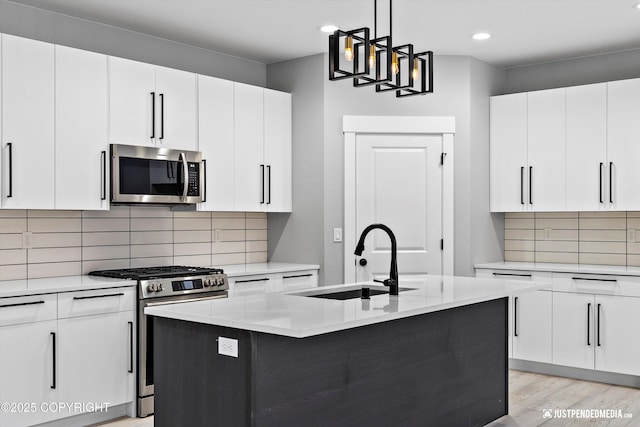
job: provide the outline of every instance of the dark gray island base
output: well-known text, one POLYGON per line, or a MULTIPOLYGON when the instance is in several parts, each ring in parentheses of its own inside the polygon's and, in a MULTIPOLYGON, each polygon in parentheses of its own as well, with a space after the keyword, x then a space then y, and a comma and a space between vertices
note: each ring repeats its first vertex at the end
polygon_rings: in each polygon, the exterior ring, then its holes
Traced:
POLYGON ((507 414, 508 379, 507 348, 507 297, 474 304, 305 338, 295 338, 158 317, 154 318, 155 427, 266 426, 282 427, 301 426, 481 426, 507 414), (218 354, 217 337, 238 339, 238 358, 218 354))

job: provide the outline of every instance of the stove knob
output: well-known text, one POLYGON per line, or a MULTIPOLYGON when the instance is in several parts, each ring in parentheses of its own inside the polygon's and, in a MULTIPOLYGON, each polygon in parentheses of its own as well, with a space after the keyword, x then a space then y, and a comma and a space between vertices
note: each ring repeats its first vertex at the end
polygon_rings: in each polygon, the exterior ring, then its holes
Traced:
POLYGON ((204 279, 204 285, 205 287, 209 287, 212 286, 211 280, 209 279, 204 279))
POLYGON ((163 285, 161 284, 157 284, 156 287, 156 291, 160 292, 164 290, 163 285))
POLYGON ((219 277, 217 278, 216 279, 216 286, 221 286, 225 283, 224 282, 223 278, 219 277))
POLYGON ((147 287, 147 291, 151 293, 156 291, 156 285, 154 284, 149 284, 147 287))

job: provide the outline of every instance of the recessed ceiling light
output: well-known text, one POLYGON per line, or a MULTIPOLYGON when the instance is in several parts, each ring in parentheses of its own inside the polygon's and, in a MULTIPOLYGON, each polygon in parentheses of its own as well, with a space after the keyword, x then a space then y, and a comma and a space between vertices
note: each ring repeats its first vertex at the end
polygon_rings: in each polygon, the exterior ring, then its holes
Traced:
POLYGON ((637 9, 640 9, 640 3, 636 3, 633 7, 637 9))
POLYGON ((319 30, 326 33, 332 33, 336 31, 339 28, 333 25, 325 25, 320 27, 319 26, 319 30))
POLYGON ((485 40, 490 38, 491 36, 491 34, 483 32, 481 32, 479 33, 473 34, 472 38, 475 40, 485 40))

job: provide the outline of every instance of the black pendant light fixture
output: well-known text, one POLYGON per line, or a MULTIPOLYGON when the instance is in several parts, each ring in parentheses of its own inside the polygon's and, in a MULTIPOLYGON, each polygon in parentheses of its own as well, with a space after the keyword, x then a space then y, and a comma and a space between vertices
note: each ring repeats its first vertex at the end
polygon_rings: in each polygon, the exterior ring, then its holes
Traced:
POLYGON ((396 97, 405 97, 424 94, 433 92, 433 51, 414 53, 413 44, 408 44, 392 47, 392 0, 389 0, 389 36, 377 37, 377 0, 374 0, 374 39, 369 38, 369 28, 366 27, 351 31, 336 30, 329 38, 329 80, 336 80, 353 78, 354 86, 358 87, 376 85, 376 92, 396 91, 396 97), (344 59, 340 52, 344 43, 344 59))

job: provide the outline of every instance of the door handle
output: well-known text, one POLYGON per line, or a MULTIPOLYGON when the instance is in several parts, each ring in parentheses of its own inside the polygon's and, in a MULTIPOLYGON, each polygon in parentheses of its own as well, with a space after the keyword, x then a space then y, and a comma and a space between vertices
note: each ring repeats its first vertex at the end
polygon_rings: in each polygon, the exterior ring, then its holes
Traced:
POLYGON ((587 345, 589 346, 591 345, 590 338, 590 317, 591 307, 591 303, 588 303, 587 306, 587 345))
POLYGON ((521 192, 521 204, 524 205, 524 167, 521 167, 521 172, 520 176, 521 180, 521 184, 520 188, 521 192))
POLYGON ((182 200, 185 201, 187 197, 188 187, 188 164, 187 162, 185 153, 180 153, 178 161, 182 160, 183 170, 183 191, 182 200))
POLYGON ((155 92, 151 92, 152 107, 151 112, 152 119, 151 124, 152 124, 151 129, 151 134, 150 138, 153 139, 155 138, 155 92))
POLYGON ((51 332, 50 334, 52 338, 52 383, 50 388, 52 389, 56 389, 56 334, 55 332, 51 332))
POLYGON ((265 200, 264 181, 264 173, 265 165, 261 163, 260 168, 260 181, 261 193, 260 204, 264 204, 265 200))
POLYGON ((268 198, 266 203, 269 204, 271 203, 271 165, 268 165, 266 166, 267 170, 268 190, 268 198))
POLYGON ((203 169, 203 173, 204 177, 202 183, 203 181, 204 190, 203 188, 202 195, 203 195, 202 202, 206 202, 207 190, 207 175, 206 162, 206 158, 202 160, 203 169))
POLYGON ((133 322, 129 321, 128 323, 129 329, 129 343, 130 347, 129 356, 129 360, 130 366, 128 370, 128 373, 133 373, 133 348, 134 344, 133 333, 133 322))
POLYGON ((518 305, 518 298, 520 297, 514 297, 514 337, 518 337, 517 319, 518 319, 517 313, 518 305))
POLYGON ((613 162, 610 162, 609 165, 609 198, 610 203, 613 203, 612 184, 612 180, 613 178, 612 174, 613 166, 613 162))
POLYGON ((603 203, 603 169, 604 163, 602 162, 600 162, 599 171, 599 199, 600 203, 603 203))
POLYGON ((531 165, 529 168, 529 204, 533 205, 532 198, 532 172, 533 168, 531 165))
POLYGON ((101 169, 102 167, 101 176, 102 181, 101 190, 101 200, 106 200, 106 151, 101 151, 101 169))
POLYGON ((597 341, 596 345, 598 346, 601 346, 600 335, 600 329, 601 311, 601 303, 597 304, 597 341))
POLYGON ((7 199, 12 197, 13 178, 12 163, 12 157, 13 148, 12 150, 13 143, 9 142, 8 141, 7 145, 9 152, 8 176, 9 190, 7 195, 7 199))
POLYGON ((159 93, 160 101, 160 135, 159 139, 162 140, 164 139, 164 95, 162 92, 160 95, 159 93))
POLYGON ((359 265, 364 267, 365 266, 367 265, 367 260, 365 258, 361 258, 359 261, 359 265))

